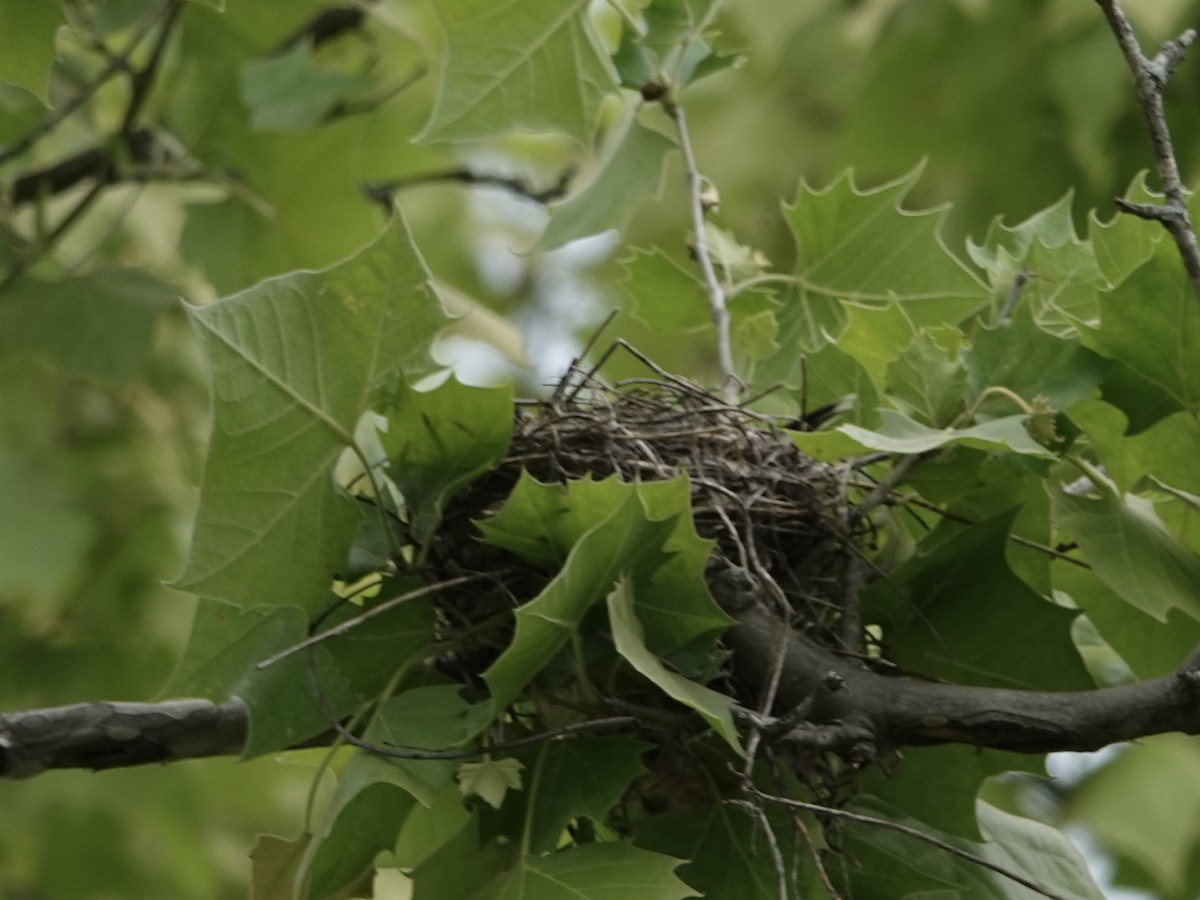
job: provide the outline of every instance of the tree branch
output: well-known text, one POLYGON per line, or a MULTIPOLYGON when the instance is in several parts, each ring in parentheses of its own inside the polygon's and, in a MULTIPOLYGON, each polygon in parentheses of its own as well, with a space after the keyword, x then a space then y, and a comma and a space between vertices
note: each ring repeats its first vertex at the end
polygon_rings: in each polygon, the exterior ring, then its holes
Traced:
MULTIPOLYGON (((822 647, 798 633, 792 633, 779 690, 780 703, 787 708, 812 702, 807 719, 786 735, 787 740, 838 752, 863 764, 885 750, 907 746, 958 743, 1020 752, 1089 751, 1118 742, 1165 732, 1200 733, 1200 653, 1195 653, 1174 673, 1144 682, 1082 692, 1044 692, 946 684, 875 673, 822 647), (832 675, 843 681, 844 689, 830 692, 821 687, 832 675)), ((735 671, 751 685, 765 684, 769 675, 770 648, 775 646, 782 623, 773 613, 756 605, 736 613, 740 623, 729 633, 735 671)))
POLYGON ((1133 77, 1137 96, 1151 139, 1158 173, 1165 200, 1163 204, 1144 204, 1116 198, 1116 205, 1125 212, 1161 223, 1175 240, 1196 296, 1200 301, 1200 245, 1187 207, 1185 192, 1164 111, 1163 93, 1170 76, 1185 56, 1188 47, 1196 38, 1196 31, 1190 28, 1177 38, 1167 42, 1153 59, 1147 58, 1142 52, 1131 25, 1118 0, 1097 0, 1118 43, 1133 77))

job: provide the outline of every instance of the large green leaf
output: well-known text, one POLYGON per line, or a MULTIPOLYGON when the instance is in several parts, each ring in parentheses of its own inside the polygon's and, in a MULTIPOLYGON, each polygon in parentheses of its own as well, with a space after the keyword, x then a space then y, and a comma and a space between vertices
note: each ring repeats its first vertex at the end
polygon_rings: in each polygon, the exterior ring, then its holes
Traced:
POLYGON ((252 127, 258 130, 306 130, 319 125, 336 105, 354 98, 372 83, 368 76, 319 69, 314 63, 312 47, 306 42, 300 42, 288 52, 247 63, 242 71, 241 86, 243 100, 252 112, 252 127))
POLYGON ((603 155, 595 162, 595 170, 579 190, 553 209, 546 229, 530 252, 541 252, 557 248, 573 240, 612 230, 624 232, 637 209, 646 199, 660 195, 665 157, 676 146, 669 139, 641 124, 637 117, 639 103, 629 99, 619 119, 606 131, 603 155))
MULTIPOLYGON (((649 816, 638 820, 634 827, 634 841, 638 846, 688 861, 679 871, 680 877, 707 900, 778 900, 778 878, 759 821, 745 810, 727 803, 718 803, 691 812, 649 816)), ((769 809, 768 817, 787 864, 807 855, 809 849, 798 844, 801 836, 791 820, 769 809)), ((809 821, 808 828, 816 830, 819 826, 809 821)))
POLYGON ((738 753, 743 753, 740 740, 732 719, 733 698, 700 685, 668 669, 659 657, 646 646, 643 630, 636 617, 634 588, 626 576, 622 578, 607 599, 610 626, 617 651, 640 673, 673 699, 699 713, 720 736, 738 753))
POLYGON ((400 770, 388 760, 367 752, 358 752, 341 773, 336 793, 300 867, 300 881, 307 880, 307 891, 299 896, 322 900, 337 890, 353 884, 372 870, 372 863, 378 853, 393 846, 402 825, 416 803, 400 770))
POLYGON ((482 895, 500 900, 620 900, 634 896, 642 900, 678 900, 695 895, 674 873, 681 861, 620 842, 610 842, 571 847, 546 856, 526 856, 495 886, 495 891, 482 895))
POLYGON ((511 439, 513 411, 511 386, 500 388, 471 388, 452 378, 434 391, 418 392, 401 383, 383 410, 388 416, 388 428, 379 438, 390 461, 388 474, 400 490, 406 503, 413 539, 424 544, 437 528, 446 501, 459 489, 503 458, 511 439))
POLYGON ((860 190, 847 173, 823 190, 814 190, 802 184, 796 202, 783 210, 797 246, 796 273, 804 292, 804 302, 820 305, 846 300, 885 302, 894 298, 902 303, 917 324, 954 324, 986 303, 989 295, 981 281, 959 260, 947 250, 938 233, 945 210, 913 212, 900 207, 921 173, 919 168, 892 182, 866 191, 860 190))
POLYGON ((632 780, 645 770, 640 758, 652 745, 622 737, 595 737, 543 743, 530 767, 526 792, 526 843, 531 853, 540 854, 552 850, 558 845, 567 826, 572 820, 585 816, 597 823, 603 823, 632 780))
POLYGON ((923 329, 912 340, 898 359, 889 366, 887 374, 887 389, 893 401, 935 428, 948 426, 964 412, 967 378, 961 356, 963 337, 956 329, 923 329))
POLYGON ((581 144, 588 143, 603 97, 614 88, 615 79, 606 55, 600 51, 587 20, 588 0, 460 0, 436 5, 448 36, 444 69, 435 106, 421 138, 427 140, 467 140, 511 130, 561 130, 581 144))
POLYGON ((1105 848, 1130 861, 1149 876, 1162 897, 1195 896, 1195 852, 1200 840, 1200 758, 1194 737, 1174 734, 1153 736, 1126 747, 1112 760, 1087 776, 1069 796, 1064 811, 1067 821, 1083 825, 1105 848))
MULTIPOLYGON (((327 714, 312 696, 305 654, 299 652, 262 670, 256 664, 306 638, 308 620, 302 610, 287 607, 240 610, 213 600, 201 599, 184 657, 165 693, 169 696, 197 696, 220 702, 237 695, 248 705, 250 726, 243 754, 247 758, 287 747, 330 728, 327 714)), ((337 716, 347 715, 381 689, 393 672, 429 640, 432 625, 428 602, 406 603, 375 618, 369 625, 321 643, 315 650, 316 673, 328 708, 337 716)), ((335 624, 360 611, 355 605, 345 605, 326 624, 335 624)))
POLYGON ((1078 613, 1043 600, 1012 573, 1004 557, 1011 513, 968 527, 944 527, 925 541, 932 545, 868 591, 870 620, 881 624, 886 655, 905 669, 959 683, 1042 690, 1076 690, 1094 687, 1070 638, 1070 625, 1078 613))
POLYGON ((33 279, 17 279, 0 288, 0 358, 40 357, 69 374, 125 385, 134 379, 150 352, 155 324, 168 308, 173 307, 177 289, 141 270, 112 268, 94 271, 86 277, 47 282, 33 279))
POLYGON ((560 566, 578 541, 601 520, 636 496, 652 520, 674 519, 675 524, 663 547, 665 558, 657 555, 627 565, 638 583, 637 614, 645 629, 649 645, 658 653, 668 653, 724 629, 733 621, 719 609, 708 588, 703 569, 713 543, 698 537, 691 515, 689 479, 682 477, 670 481, 635 484, 624 483, 614 476, 597 482, 587 478, 564 485, 541 484, 524 473, 499 514, 479 524, 486 539, 546 568, 560 566))
POLYGON ((1049 458, 1054 455, 1031 437, 1026 428, 1027 416, 1019 415, 1002 417, 964 428, 930 428, 894 410, 880 409, 881 424, 877 432, 849 424, 839 426, 838 431, 857 442, 863 447, 892 453, 911 454, 923 453, 937 448, 956 444, 983 449, 1010 451, 1037 457, 1049 458))
POLYGON ((352 540, 358 511, 333 485, 332 467, 343 450, 353 444, 356 423, 384 389, 392 388, 403 376, 431 368, 427 344, 446 317, 424 289, 425 269, 403 225, 394 226, 357 255, 327 270, 284 275, 212 305, 188 308, 212 367, 214 410, 212 435, 189 562, 175 586, 242 605, 313 605, 324 598, 352 540))
POLYGON ((55 57, 55 32, 64 22, 62 10, 58 4, 34 0, 4 0, 0 5, 0 34, 5 34, 5 50, 0 56, 0 79, 28 90, 49 107, 49 78, 50 66, 55 57))
MULTIPOLYGON (((1035 900, 1039 895, 1000 874, 913 837, 877 826, 850 822, 846 824, 848 850, 860 861, 852 876, 855 897, 871 900, 941 896, 974 900, 1035 900)), ((864 794, 853 802, 853 811, 895 821, 924 832, 1015 873, 1056 894, 1074 900, 1103 900, 1104 895, 1095 883, 1081 854, 1063 833, 1041 823, 1008 814, 980 800, 976 807, 980 829, 988 842, 979 844, 946 835, 905 816, 894 808, 864 794)))
POLYGON ((1052 495, 1055 523, 1077 541, 1097 577, 1126 602, 1160 621, 1165 621, 1169 609, 1178 609, 1196 619, 1200 619, 1200 559, 1169 532, 1158 517, 1150 501, 1131 495, 1121 498, 1108 495, 1097 498, 1070 495, 1060 491, 1052 495))
POLYGON ((1100 296, 1100 328, 1085 333, 1085 341, 1103 355, 1117 359, 1156 386, 1182 407, 1191 411, 1200 410, 1200 367, 1195 360, 1195 349, 1200 341, 1200 306, 1187 276, 1171 248, 1163 248, 1148 262, 1139 268, 1112 290, 1100 296))
POLYGON ((483 675, 497 708, 510 704, 530 680, 575 636, 586 611, 610 591, 622 573, 648 564, 651 571, 666 560, 664 545, 676 524, 674 518, 656 520, 650 517, 636 493, 630 492, 615 510, 578 538, 558 574, 538 596, 517 610, 515 634, 509 647, 483 675))

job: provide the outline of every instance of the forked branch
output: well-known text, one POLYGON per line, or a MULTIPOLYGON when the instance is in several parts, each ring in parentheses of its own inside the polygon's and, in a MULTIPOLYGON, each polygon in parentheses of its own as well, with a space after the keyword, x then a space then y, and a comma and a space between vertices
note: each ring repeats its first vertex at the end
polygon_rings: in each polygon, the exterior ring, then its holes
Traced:
POLYGON ((1185 191, 1164 111, 1163 94, 1169 78, 1183 59, 1197 32, 1190 28, 1173 40, 1166 42, 1155 57, 1149 58, 1145 56, 1119 0, 1097 0, 1118 43, 1133 76, 1136 93, 1151 140, 1164 201, 1160 204, 1137 203, 1121 198, 1115 200, 1117 206, 1125 212, 1161 223, 1171 235, 1178 248, 1196 296, 1200 301, 1200 245, 1187 207, 1185 191))

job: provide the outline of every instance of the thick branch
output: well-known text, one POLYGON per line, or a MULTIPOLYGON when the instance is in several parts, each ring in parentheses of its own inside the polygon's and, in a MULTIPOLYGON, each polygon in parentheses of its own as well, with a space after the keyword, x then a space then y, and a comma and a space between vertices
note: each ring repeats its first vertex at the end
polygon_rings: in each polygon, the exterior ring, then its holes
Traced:
POLYGON ((28 777, 53 768, 84 768, 96 770, 240 753, 247 734, 246 706, 236 699, 218 706, 206 700, 180 700, 158 703, 100 702, 29 711, 0 716, 0 776, 12 778, 28 777))
MULTIPOLYGON (((798 634, 792 635, 779 692, 780 704, 789 707, 812 703, 806 722, 791 731, 792 740, 842 752, 865 761, 885 749, 907 746, 958 743, 1022 752, 1087 751, 1118 742, 1165 732, 1200 733, 1200 662, 1195 654, 1174 674, 1134 684, 1082 692, 1045 692, 1001 689, 937 683, 875 673, 829 651, 798 634)), ((738 613, 740 624, 730 633, 734 664, 739 676, 752 684, 766 683, 770 658, 782 624, 773 613, 756 606, 738 613)))

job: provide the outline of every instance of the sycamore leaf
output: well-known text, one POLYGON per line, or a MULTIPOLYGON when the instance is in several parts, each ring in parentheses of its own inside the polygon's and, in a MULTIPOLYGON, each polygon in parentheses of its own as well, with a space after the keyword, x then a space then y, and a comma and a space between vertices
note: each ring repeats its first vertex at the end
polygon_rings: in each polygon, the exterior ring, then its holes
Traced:
MULTIPOLYGON (((1059 337, 1036 326, 1030 311, 1020 306, 1010 320, 990 328, 977 330, 972 346, 964 353, 964 362, 970 377, 970 396, 973 400, 989 387, 1004 387, 1028 401, 1039 395, 1047 398, 1054 407, 1061 410, 1089 396, 1102 380, 1107 365, 1101 357, 1081 345, 1077 337, 1059 337)), ((997 397, 985 400, 978 409, 995 414, 1012 410, 1012 401, 997 397)))
POLYGON ((0 288, 0 360, 33 355, 47 360, 66 373, 124 385, 136 377, 151 350, 155 325, 163 311, 174 307, 177 289, 137 269, 114 268, 93 271, 85 278, 72 278, 49 282, 28 278, 16 279, 0 288))
POLYGON ((624 273, 621 288, 629 299, 632 316, 657 331, 674 334, 702 329, 711 326, 711 316, 696 267, 683 264, 656 247, 646 250, 634 247, 630 256, 618 261, 624 273))
POLYGON ((381 392, 407 375, 431 369, 427 344, 447 319, 423 288, 426 270, 402 223, 350 259, 320 272, 298 272, 276 278, 216 303, 188 309, 211 365, 214 401, 212 435, 190 557, 175 587, 242 605, 294 605, 310 607, 323 600, 353 538, 359 510, 335 488, 332 472, 343 449, 352 445, 357 422, 381 392))
POLYGON ((610 515, 635 494, 651 520, 675 520, 675 525, 663 546, 665 560, 657 555, 629 568, 638 584, 637 614, 646 630, 648 644, 657 652, 665 654, 715 635, 733 622, 717 605, 710 592, 703 570, 713 543, 699 538, 691 514, 691 483, 685 476, 669 481, 628 484, 613 476, 596 483, 588 478, 565 485, 541 484, 524 473, 499 514, 479 525, 487 540, 549 569, 561 565, 580 538, 595 526, 596 521, 610 515))
POLYGON ((416 802, 399 769, 391 761, 365 751, 358 751, 342 772, 334 798, 300 865, 300 878, 308 880, 307 890, 298 896, 319 900, 369 877, 377 854, 393 846, 404 822, 416 802))
POLYGON ((626 103, 621 115, 606 134, 603 154, 596 164, 594 173, 577 192, 553 208, 545 231, 529 252, 536 253, 551 250, 577 239, 612 230, 623 232, 644 200, 660 195, 665 157, 676 146, 671 140, 641 124, 637 118, 639 103, 630 98, 626 103))
MULTIPOLYGON (((203 697, 219 703, 237 695, 248 705, 249 729, 243 756, 247 758, 286 748, 329 728, 328 714, 311 694, 305 655, 295 654, 261 670, 256 664, 307 637, 307 618, 302 610, 292 607, 238 609, 203 597, 199 603, 185 655, 167 690, 168 695, 203 697)), ((357 629, 323 642, 314 650, 317 673, 328 709, 338 716, 350 714, 357 706, 380 691, 394 671, 425 645, 431 636, 432 618, 428 601, 418 600, 395 608, 374 619, 368 628, 357 629)), ((325 624, 334 626, 361 611, 360 607, 345 603, 325 624)))
POLYGON ((501 807, 508 792, 514 790, 521 790, 522 784, 521 772, 524 767, 518 760, 510 758, 495 760, 487 756, 482 762, 460 764, 455 777, 462 797, 478 796, 497 810, 501 807))
MULTIPOLYGON (((865 824, 848 822, 845 827, 850 851, 859 863, 852 875, 855 895, 909 898, 937 896, 970 898, 974 900, 1033 900, 1037 895, 1001 874, 895 831, 865 824)), ((1096 885, 1080 853, 1062 832, 1037 822, 1008 814, 982 801, 977 801, 978 824, 987 842, 981 844, 948 835, 908 817, 894 807, 864 794, 855 799, 851 807, 854 811, 895 821, 929 834, 1020 875, 1059 896, 1079 900, 1103 900, 1104 895, 1096 885)))
POLYGON ((373 82, 368 76, 322 70, 314 64, 312 48, 308 42, 300 42, 292 49, 282 54, 245 63, 241 73, 241 91, 243 100, 252 113, 251 126, 258 131, 306 130, 321 124, 335 106, 361 94, 373 82))
POLYGON ((1011 571, 1004 554, 1013 514, 1008 513, 969 527, 944 525, 919 544, 917 555, 866 592, 874 622, 881 624, 886 655, 906 670, 958 683, 1010 688, 1052 690, 1086 689, 1094 686, 1071 640, 1071 624, 1079 612, 1051 604, 1034 592, 1011 571))
POLYGON ((453 378, 430 392, 417 392, 402 382, 381 410, 387 415, 388 427, 379 437, 389 460, 388 474, 403 495, 413 538, 422 545, 430 538, 439 523, 445 503, 459 489, 503 459, 511 439, 513 410, 511 386, 496 388, 467 387, 453 378))
POLYGON ((877 432, 849 424, 839 426, 838 431, 857 442, 863 447, 893 453, 912 454, 921 453, 944 446, 956 444, 983 449, 1007 450, 1027 455, 1053 458, 1053 454, 1031 438, 1025 426, 1028 417, 1022 414, 995 419, 966 428, 932 429, 894 410, 880 409, 881 425, 877 432))
POLYGON ((732 698, 689 680, 666 668, 659 657, 647 648, 642 627, 636 617, 634 602, 634 590, 628 578, 623 576, 607 599, 610 626, 617 651, 640 673, 660 688, 673 699, 697 711, 722 738, 739 754, 743 753, 738 733, 732 719, 732 698))
MULTIPOLYGON (((250 900, 295 900, 297 882, 301 877, 301 867, 313 841, 312 833, 305 833, 295 840, 287 840, 271 835, 260 835, 256 844, 249 854, 251 863, 251 887, 250 900)), ((362 878, 333 893, 325 895, 321 900, 346 900, 362 896, 371 889, 370 872, 365 872, 362 878)))
POLYGON ((546 856, 525 856, 502 880, 493 896, 498 900, 561 900, 568 897, 578 900, 615 900, 635 897, 639 900, 681 900, 695 895, 674 873, 681 861, 637 848, 625 842, 607 842, 571 847, 546 856))
POLYGON ((526 838, 530 853, 538 854, 554 850, 564 830, 572 820, 585 816, 601 824, 633 780, 645 770, 640 758, 653 745, 623 737, 593 737, 542 743, 531 767, 527 797, 529 808, 526 818, 528 833, 526 838))
POLYGON ((1100 296, 1100 327, 1084 334, 1084 342, 1105 356, 1116 359, 1156 386, 1181 407, 1190 411, 1200 410, 1200 367, 1196 361, 1195 349, 1200 343, 1200 306, 1185 272, 1173 252, 1173 245, 1164 245, 1171 253, 1161 251, 1113 289, 1100 296))
MULTIPOLYGON (((717 803, 691 812, 648 816, 638 819, 634 824, 634 841, 640 847, 688 861, 679 870, 680 877, 706 900, 775 900, 779 897, 778 878, 769 852, 763 852, 764 836, 759 822, 746 812, 728 803, 717 803)), ((777 808, 768 808, 766 813, 783 847, 785 862, 795 863, 783 836, 795 833, 790 821, 777 808)), ((809 835, 818 835, 821 827, 809 819, 806 823, 809 835)))
POLYGON ((843 300, 882 302, 894 299, 902 303, 916 324, 954 324, 989 302, 987 288, 963 263, 948 251, 939 234, 945 208, 914 213, 900 206, 920 175, 920 166, 896 181, 863 192, 847 173, 823 190, 815 190, 802 183, 795 204, 784 207, 784 216, 797 245, 796 275, 802 288, 801 301, 818 307, 843 300))
POLYGON ((655 520, 650 517, 636 493, 629 492, 619 506, 582 535, 574 544, 560 572, 538 596, 517 609, 515 634, 510 645, 483 676, 497 708, 503 708, 513 701, 525 686, 577 632, 584 615, 590 607, 608 592, 624 571, 644 566, 653 571, 666 559, 664 544, 675 527, 675 519, 655 520))
MULTIPOLYGON (((1109 286, 1115 286, 1154 255, 1156 249, 1166 236, 1166 231, 1155 222, 1150 222, 1128 214, 1116 212, 1107 223, 1100 220, 1094 209, 1089 216, 1089 238, 1093 247, 1097 264, 1109 286)), ((1146 184, 1147 171, 1143 170, 1135 176, 1124 195, 1127 200, 1146 203, 1162 203, 1164 196, 1150 190, 1146 184)))
POLYGON ((50 106, 49 87, 50 66, 55 57, 55 32, 65 22, 60 4, 47 3, 42 0, 5 0, 0 6, 0 34, 4 34, 4 52, 0 54, 0 80, 16 85, 36 95, 46 106, 50 106))
POLYGON ((1052 496, 1055 523, 1078 542, 1098 578, 1126 602, 1160 621, 1165 621, 1168 611, 1174 608, 1200 620, 1200 558, 1168 531, 1156 514, 1152 503, 1132 495, 1121 498, 1106 495, 1098 498, 1075 496, 1059 491, 1052 496))
POLYGON ((459 141, 488 136, 515 129, 532 131, 561 130, 581 144, 587 144, 603 98, 614 86, 614 76, 606 54, 600 50, 587 20, 588 0, 459 0, 435 5, 447 32, 446 59, 433 112, 419 140, 459 141))
POLYGON ((962 334, 956 330, 951 330, 945 344, 935 339, 933 331, 927 328, 917 334, 898 359, 889 366, 887 376, 887 387, 891 397, 933 427, 946 427, 963 412, 966 392, 967 374, 962 362, 961 353, 962 334))
POLYGON ((647 83, 657 83, 665 79, 677 93, 696 77, 707 74, 722 63, 730 64, 724 59, 713 62, 712 52, 704 33, 710 22, 717 0, 658 0, 644 9, 645 33, 639 37, 626 32, 614 60, 624 85, 636 89, 647 83))

